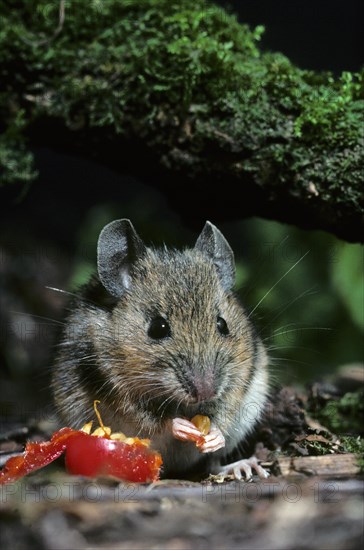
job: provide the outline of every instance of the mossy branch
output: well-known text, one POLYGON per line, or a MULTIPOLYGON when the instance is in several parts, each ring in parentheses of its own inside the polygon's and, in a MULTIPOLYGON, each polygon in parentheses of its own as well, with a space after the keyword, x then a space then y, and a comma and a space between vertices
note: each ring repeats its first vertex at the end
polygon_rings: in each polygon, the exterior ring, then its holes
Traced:
MULTIPOLYGON (((27 131, 41 118, 61 120, 64 126, 73 130, 74 141, 79 140, 78 134, 98 136, 102 128, 102 140, 137 138, 146 145, 151 155, 162 169, 186 176, 186 182, 216 180, 224 180, 224 184, 242 192, 257 188, 267 198, 264 212, 286 202, 299 204, 302 212, 313 216, 320 227, 340 233, 340 228, 353 224, 356 232, 363 222, 364 203, 363 182, 363 74, 343 73, 340 78, 299 69, 280 53, 264 53, 257 47, 264 28, 251 29, 220 8, 203 0, 93 0, 89 2, 74 0, 64 3, 34 0, 9 0, 0 7, 3 23, 0 35, 0 76, 3 87, 0 97, 0 111, 5 122, 0 143, 0 166, 2 170, 2 184, 33 179, 36 173, 25 145, 27 131)), ((243 199, 249 202, 248 192, 243 199)))

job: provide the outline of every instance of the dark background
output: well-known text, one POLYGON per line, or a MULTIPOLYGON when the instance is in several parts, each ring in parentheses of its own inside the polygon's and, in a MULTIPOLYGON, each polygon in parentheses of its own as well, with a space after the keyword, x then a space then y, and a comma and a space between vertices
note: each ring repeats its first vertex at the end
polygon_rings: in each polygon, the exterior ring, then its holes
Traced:
POLYGON ((262 42, 263 48, 273 51, 280 51, 286 55, 297 65, 303 69, 330 71, 339 74, 343 71, 357 71, 363 66, 363 47, 364 3, 359 0, 317 0, 233 0, 229 1, 219 0, 217 4, 226 7, 230 6, 233 12, 239 14, 239 21, 248 23, 253 26, 264 25, 266 29, 262 42))
MULTIPOLYGON (((242 220, 225 218, 223 205, 225 189, 221 189, 221 200, 213 209, 219 212, 218 223, 213 215, 205 212, 203 194, 190 197, 190 201, 200 201, 201 218, 192 217, 188 208, 178 209, 178 198, 171 203, 155 188, 158 183, 152 173, 142 180, 87 159, 68 154, 54 146, 33 148, 40 177, 24 192, 22 185, 0 190, 0 379, 2 386, 1 415, 27 415, 50 400, 49 372, 66 305, 66 295, 45 288, 49 286, 72 291, 87 280, 95 265, 97 236, 103 225, 119 217, 129 217, 146 243, 167 244, 179 247, 193 244, 207 217, 221 228, 235 251, 238 270, 237 288, 242 299, 249 309, 254 309, 263 296, 267 296, 254 314, 258 328, 271 350, 273 375, 285 382, 301 383, 310 378, 332 373, 345 364, 362 361, 362 320, 360 308, 362 281, 362 246, 345 244, 324 232, 302 231, 290 226, 258 219, 242 220), (289 271, 306 252, 310 252, 295 268, 289 271)), ((218 3, 231 6, 242 22, 267 27, 261 43, 263 49, 282 52, 301 68, 335 72, 359 70, 362 64, 361 30, 363 22, 362 2, 356 1, 248 0, 218 3)), ((175 193, 183 193, 183 187, 179 186, 175 193)))

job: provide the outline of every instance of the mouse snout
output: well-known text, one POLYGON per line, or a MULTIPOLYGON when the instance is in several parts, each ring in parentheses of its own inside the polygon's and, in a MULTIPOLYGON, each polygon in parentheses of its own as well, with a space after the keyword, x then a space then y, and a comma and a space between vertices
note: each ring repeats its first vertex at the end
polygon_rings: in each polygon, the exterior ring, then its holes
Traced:
POLYGON ((212 370, 202 371, 198 373, 192 373, 188 381, 189 393, 194 402, 201 402, 210 400, 216 397, 217 391, 216 382, 216 378, 212 370))

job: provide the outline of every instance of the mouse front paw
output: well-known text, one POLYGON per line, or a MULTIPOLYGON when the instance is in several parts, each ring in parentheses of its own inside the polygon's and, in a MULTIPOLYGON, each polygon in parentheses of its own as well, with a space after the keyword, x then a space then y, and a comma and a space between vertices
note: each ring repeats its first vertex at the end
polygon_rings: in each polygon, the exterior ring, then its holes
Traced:
POLYGON ((197 444, 202 444, 204 441, 204 437, 194 424, 188 420, 183 418, 174 418, 172 421, 172 435, 177 439, 184 441, 193 441, 197 444))
POLYGON ((208 434, 204 435, 200 432, 192 422, 186 419, 180 418, 174 418, 172 422, 172 435, 177 439, 184 441, 193 441, 201 453, 209 453, 214 452, 225 446, 225 439, 220 429, 213 425, 212 424, 208 434))
POLYGON ((257 473, 260 479, 264 479, 268 478, 270 474, 263 467, 258 464, 258 460, 254 454, 248 459, 243 459, 233 463, 223 466, 219 471, 218 475, 233 475, 236 480, 242 480, 242 471, 245 475, 245 481, 252 481, 253 474, 252 471, 253 469, 257 473))
POLYGON ((204 453, 208 453, 215 452, 221 448, 225 447, 225 438, 220 429, 213 425, 212 425, 210 430, 208 434, 204 436, 204 440, 203 444, 197 444, 200 452, 204 453))

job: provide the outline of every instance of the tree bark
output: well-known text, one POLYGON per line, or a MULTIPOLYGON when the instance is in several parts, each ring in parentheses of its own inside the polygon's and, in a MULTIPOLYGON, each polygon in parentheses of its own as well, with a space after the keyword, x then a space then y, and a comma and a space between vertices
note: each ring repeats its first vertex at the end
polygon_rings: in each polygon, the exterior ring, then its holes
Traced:
POLYGON ((84 3, 75 1, 71 5, 24 0, 20 2, 9 1, 0 8, 0 13, 5 23, 0 34, 1 61, 0 78, 4 87, 0 97, 0 111, 5 122, 0 140, 0 167, 2 171, 2 184, 32 181, 36 176, 36 167, 32 161, 32 147, 39 143, 79 151, 137 175, 146 176, 166 194, 175 208, 200 224, 201 218, 234 219, 255 215, 328 231, 350 241, 364 240, 363 145, 363 75, 344 73, 340 78, 299 69, 280 53, 262 53, 257 46, 263 28, 250 29, 220 8, 201 0, 139 0, 84 3))

